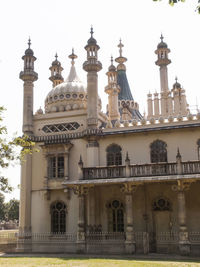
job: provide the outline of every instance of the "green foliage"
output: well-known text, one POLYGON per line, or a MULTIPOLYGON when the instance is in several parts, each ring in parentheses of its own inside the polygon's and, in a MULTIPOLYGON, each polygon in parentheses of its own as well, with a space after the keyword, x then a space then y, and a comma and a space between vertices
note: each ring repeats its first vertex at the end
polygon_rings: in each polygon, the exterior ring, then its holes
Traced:
MULTIPOLYGON (((168 1, 171 6, 175 6, 173 5, 176 4, 179 2, 185 2, 185 0, 168 0, 168 1)), ((200 0, 197 0, 198 5, 196 6, 196 10, 200 15, 200 0)), ((160 0, 152 0, 155 1, 162 1, 160 0)))
POLYGON ((19 200, 13 199, 12 199, 7 203, 5 203, 5 216, 7 219, 8 220, 19 220, 19 200))
POLYGON ((6 210, 4 201, 5 199, 4 195, 1 193, 0 194, 0 221, 4 220, 5 218, 5 212, 6 210))
POLYGON ((1 170, 5 168, 8 168, 11 162, 19 160, 21 161, 23 160, 25 155, 28 154, 32 154, 34 150, 35 151, 38 151, 34 148, 35 144, 35 143, 31 141, 29 137, 27 136, 19 137, 15 137, 11 139, 13 140, 7 140, 7 130, 6 126, 1 125, 3 120, 2 118, 2 114, 5 109, 2 107, 0 107, 0 191, 5 192, 9 192, 13 189, 9 186, 8 181, 8 179, 2 175, 1 174, 1 170), (22 148, 20 153, 16 153, 16 147, 20 147, 22 148))

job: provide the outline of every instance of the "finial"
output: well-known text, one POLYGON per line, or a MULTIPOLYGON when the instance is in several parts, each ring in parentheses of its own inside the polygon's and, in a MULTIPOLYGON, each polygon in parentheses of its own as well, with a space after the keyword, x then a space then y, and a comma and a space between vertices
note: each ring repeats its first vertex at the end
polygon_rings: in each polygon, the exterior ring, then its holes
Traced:
POLYGON ((56 62, 58 57, 57 53, 57 51, 55 55, 56 60, 56 62))
POLYGON ((74 54, 74 48, 72 48, 72 54, 68 56, 71 60, 72 58, 71 64, 74 65, 75 63, 74 59, 78 58, 76 57, 78 56, 74 54))
POLYGON ((29 36, 28 43, 29 48, 28 46, 29 49, 31 45, 31 40, 29 36))
POLYGON ((111 65, 113 65, 113 56, 111 54, 111 65))
POLYGON ((94 34, 93 27, 91 24, 91 31, 90 29, 91 37, 93 37, 93 32, 94 34))
POLYGON ((121 43, 121 39, 120 37, 120 42, 118 46, 120 49, 119 48, 120 57, 122 57, 122 47, 123 47, 125 46, 121 43))
POLYGON ((177 153, 176 157, 181 158, 181 153, 180 155, 179 146, 177 149, 177 153))
POLYGON ((83 165, 82 157, 80 153, 80 158, 78 163, 79 165, 83 165))
POLYGON ((176 84, 178 80, 178 79, 176 75, 175 78, 176 84))
POLYGON ((162 43, 164 38, 161 32, 161 38, 160 36, 161 41, 162 43))

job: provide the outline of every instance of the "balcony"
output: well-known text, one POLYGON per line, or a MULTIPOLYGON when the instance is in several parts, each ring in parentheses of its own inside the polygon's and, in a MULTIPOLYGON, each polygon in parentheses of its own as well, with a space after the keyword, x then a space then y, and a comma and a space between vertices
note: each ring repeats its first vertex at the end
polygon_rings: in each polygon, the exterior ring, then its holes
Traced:
POLYGON ((131 165, 126 163, 126 165, 118 166, 98 167, 82 168, 83 180, 102 179, 107 179, 120 178, 131 177, 136 178, 141 177, 164 176, 183 175, 200 174, 200 161, 186 161, 188 162, 175 161, 177 162, 163 163, 138 164, 133 164, 131 165))

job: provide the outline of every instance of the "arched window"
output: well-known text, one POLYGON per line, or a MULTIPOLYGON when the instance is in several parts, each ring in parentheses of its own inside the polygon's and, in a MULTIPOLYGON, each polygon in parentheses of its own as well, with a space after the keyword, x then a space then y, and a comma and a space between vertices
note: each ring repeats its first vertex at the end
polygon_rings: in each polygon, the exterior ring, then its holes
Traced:
POLYGON ((153 203, 153 210, 156 211, 167 211, 171 210, 171 206, 169 200, 166 199, 162 197, 161 198, 157 198, 153 203))
POLYGON ((123 203, 117 200, 114 200, 108 204, 108 228, 110 232, 124 232, 124 212, 123 203))
POLYGON ((198 160, 200 160, 200 139, 198 139, 197 144, 197 150, 198 160))
POLYGON ((51 206, 51 232, 54 233, 65 233, 66 231, 66 206, 64 202, 58 201, 60 202, 54 202, 51 206))
POLYGON ((160 140, 157 140, 153 142, 150 146, 150 151, 151 161, 152 163, 163 162, 167 162, 167 144, 164 142, 160 140))
POLYGON ((106 150, 107 154, 107 166, 116 165, 122 165, 122 161, 121 148, 119 145, 113 144, 109 146, 108 146, 106 150))

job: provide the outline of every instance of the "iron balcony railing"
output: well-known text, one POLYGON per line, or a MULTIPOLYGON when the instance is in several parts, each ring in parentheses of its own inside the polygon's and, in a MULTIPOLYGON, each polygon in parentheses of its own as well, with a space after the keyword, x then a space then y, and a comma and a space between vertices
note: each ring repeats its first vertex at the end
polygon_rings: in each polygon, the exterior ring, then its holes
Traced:
POLYGON ((189 161, 187 162, 181 162, 161 163, 139 164, 119 166, 110 166, 82 168, 82 172, 83 178, 84 180, 97 179, 105 179, 129 177, 139 177, 160 176, 173 175, 184 174, 182 175, 191 174, 200 174, 200 161, 189 161))

